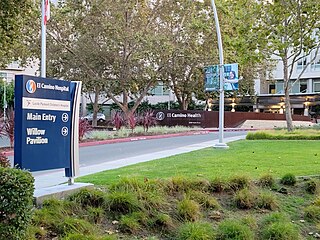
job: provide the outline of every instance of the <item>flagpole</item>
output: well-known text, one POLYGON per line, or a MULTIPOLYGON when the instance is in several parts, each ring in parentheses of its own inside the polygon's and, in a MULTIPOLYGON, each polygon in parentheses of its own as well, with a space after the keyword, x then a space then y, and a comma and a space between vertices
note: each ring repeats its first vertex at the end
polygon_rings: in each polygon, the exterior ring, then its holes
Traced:
POLYGON ((41 26, 41 77, 45 78, 46 76, 46 20, 46 6, 45 1, 47 0, 42 0, 42 9, 41 26))

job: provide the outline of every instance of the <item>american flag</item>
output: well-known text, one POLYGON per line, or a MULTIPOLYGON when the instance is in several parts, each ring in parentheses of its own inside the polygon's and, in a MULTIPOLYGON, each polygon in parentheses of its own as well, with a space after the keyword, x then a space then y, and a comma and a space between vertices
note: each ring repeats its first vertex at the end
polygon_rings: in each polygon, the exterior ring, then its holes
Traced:
POLYGON ((44 24, 46 25, 47 22, 50 18, 50 0, 45 0, 45 9, 44 24))

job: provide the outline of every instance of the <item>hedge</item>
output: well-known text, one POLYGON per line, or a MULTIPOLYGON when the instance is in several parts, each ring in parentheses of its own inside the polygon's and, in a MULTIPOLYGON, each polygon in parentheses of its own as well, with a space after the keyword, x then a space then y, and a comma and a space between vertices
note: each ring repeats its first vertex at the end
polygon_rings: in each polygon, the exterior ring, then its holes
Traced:
POLYGON ((34 184, 34 179, 29 172, 17 169, 9 168, 4 168, 0 167, 0 239, 24 239, 24 235, 29 223, 31 219, 32 207, 33 202, 34 184))

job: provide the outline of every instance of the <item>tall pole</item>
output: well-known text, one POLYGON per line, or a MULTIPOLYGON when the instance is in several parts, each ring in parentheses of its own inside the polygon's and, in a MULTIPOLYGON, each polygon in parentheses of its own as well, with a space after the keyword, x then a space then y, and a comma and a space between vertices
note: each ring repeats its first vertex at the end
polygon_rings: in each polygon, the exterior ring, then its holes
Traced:
POLYGON ((228 147, 224 142, 223 137, 224 139, 224 87, 224 62, 223 49, 219 21, 216 6, 214 0, 211 0, 214 16, 216 28, 218 42, 219 54, 219 58, 220 86, 219 93, 220 91, 219 104, 219 143, 214 145, 214 147, 219 148, 228 148, 228 147))
POLYGON ((7 106, 6 95, 6 82, 4 79, 4 88, 3 103, 3 114, 4 112, 3 120, 6 121, 6 110, 7 106))
POLYGON ((45 1, 47 0, 42 0, 42 9, 41 26, 41 77, 45 78, 46 76, 46 6, 45 1))

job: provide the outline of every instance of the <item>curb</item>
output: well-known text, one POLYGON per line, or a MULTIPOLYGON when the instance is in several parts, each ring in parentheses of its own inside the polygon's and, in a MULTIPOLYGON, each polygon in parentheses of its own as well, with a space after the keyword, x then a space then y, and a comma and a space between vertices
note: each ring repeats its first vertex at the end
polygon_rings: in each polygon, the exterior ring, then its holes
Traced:
MULTIPOLYGON (((146 136, 134 137, 124 138, 112 139, 97 141, 84 142, 80 143, 79 144, 80 147, 84 147, 100 145, 117 143, 128 142, 145 140, 152 139, 157 139, 174 137, 183 136, 198 135, 205 134, 209 134, 209 131, 205 130, 204 131, 184 132, 180 133, 168 134, 158 135, 146 136)), ((10 151, 4 151, 3 154, 8 157, 14 155, 14 151, 12 150, 10 151)))
MULTIPOLYGON (((157 135, 134 137, 124 138, 112 139, 97 141, 83 142, 78 145, 81 147, 95 146, 99 145, 110 144, 126 142, 140 141, 144 140, 155 139, 168 138, 172 137, 185 136, 199 135, 208 134, 211 132, 217 132, 219 131, 218 127, 217 129, 212 129, 196 131, 168 134, 157 135)), ((255 131, 259 129, 252 128, 248 129, 236 128, 225 128, 224 131, 232 132, 233 131, 255 131)), ((2 153, 7 157, 15 155, 13 150, 11 151, 6 151, 2 153)))
POLYGON ((111 139, 98 141, 86 142, 80 143, 79 146, 82 147, 93 146, 98 145, 109 144, 126 142, 139 141, 143 140, 156 139, 166 138, 182 136, 199 135, 205 134, 209 134, 209 131, 206 130, 204 131, 187 132, 170 134, 157 135, 134 137, 125 138, 111 139))

